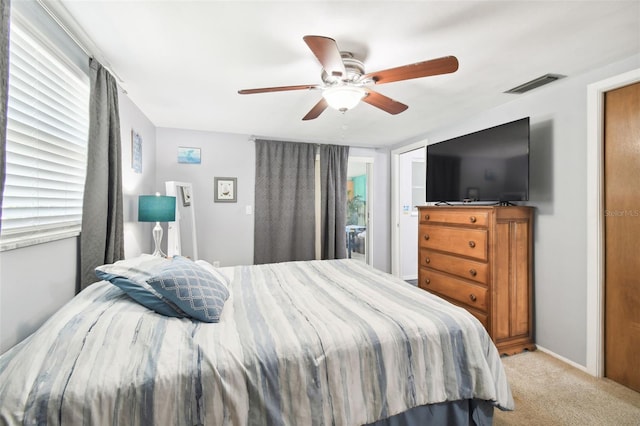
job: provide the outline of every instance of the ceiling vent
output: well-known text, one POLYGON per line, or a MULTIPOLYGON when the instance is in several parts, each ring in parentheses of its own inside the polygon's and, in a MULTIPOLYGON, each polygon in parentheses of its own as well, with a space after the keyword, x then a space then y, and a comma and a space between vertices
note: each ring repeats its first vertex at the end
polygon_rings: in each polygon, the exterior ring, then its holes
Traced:
POLYGON ((556 74, 546 74, 523 84, 506 91, 505 93, 521 94, 550 83, 565 77, 564 75, 556 74))

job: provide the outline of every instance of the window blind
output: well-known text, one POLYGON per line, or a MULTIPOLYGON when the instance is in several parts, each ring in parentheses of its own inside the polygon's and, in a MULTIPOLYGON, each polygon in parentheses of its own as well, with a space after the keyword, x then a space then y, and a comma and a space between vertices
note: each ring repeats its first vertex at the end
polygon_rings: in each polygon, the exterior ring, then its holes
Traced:
POLYGON ((0 249, 5 250, 77 235, 80 230, 86 163, 89 116, 89 77, 76 67, 59 52, 17 20, 12 20, 10 42, 9 92, 7 120, 6 175, 2 213, 2 233, 0 237, 0 249))

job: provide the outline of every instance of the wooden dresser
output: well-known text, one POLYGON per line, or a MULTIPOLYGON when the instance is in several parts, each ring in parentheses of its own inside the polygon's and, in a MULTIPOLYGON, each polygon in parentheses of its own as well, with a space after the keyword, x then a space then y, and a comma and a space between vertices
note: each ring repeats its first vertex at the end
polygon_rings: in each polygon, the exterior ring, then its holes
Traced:
POLYGON ((527 349, 534 351, 532 309, 532 272, 533 208, 521 206, 425 206, 419 208, 419 275, 418 286, 468 310, 484 325, 501 354, 511 355, 527 349))

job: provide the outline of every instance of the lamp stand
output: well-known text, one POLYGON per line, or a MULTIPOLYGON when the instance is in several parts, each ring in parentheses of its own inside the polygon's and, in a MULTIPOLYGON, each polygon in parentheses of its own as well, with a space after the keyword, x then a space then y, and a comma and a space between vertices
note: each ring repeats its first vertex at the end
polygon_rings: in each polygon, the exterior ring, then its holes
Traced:
POLYGON ((160 224, 160 222, 156 222, 156 224, 153 229, 153 237, 155 244, 155 251, 153 252, 153 256, 157 256, 166 257, 166 255, 161 249, 161 243, 163 234, 163 230, 160 224))

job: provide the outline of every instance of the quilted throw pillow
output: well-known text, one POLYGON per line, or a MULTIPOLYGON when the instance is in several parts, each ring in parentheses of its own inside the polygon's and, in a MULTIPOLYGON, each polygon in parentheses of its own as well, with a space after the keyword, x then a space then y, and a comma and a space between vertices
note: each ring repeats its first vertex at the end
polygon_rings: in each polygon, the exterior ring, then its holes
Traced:
POLYGON ((225 302, 230 295, 226 285, 223 281, 192 261, 182 257, 175 257, 172 262, 162 265, 155 276, 146 281, 156 291, 179 307, 188 317, 206 322, 218 322, 225 302))
POLYGON ((118 261, 112 264, 107 264, 100 266, 95 269, 95 274, 99 279, 108 281, 122 290, 130 297, 140 304, 162 315, 172 317, 181 317, 185 316, 183 312, 169 300, 165 298, 151 287, 146 280, 154 276, 156 270, 166 264, 172 263, 170 259, 146 254, 143 254, 138 257, 118 261))

